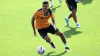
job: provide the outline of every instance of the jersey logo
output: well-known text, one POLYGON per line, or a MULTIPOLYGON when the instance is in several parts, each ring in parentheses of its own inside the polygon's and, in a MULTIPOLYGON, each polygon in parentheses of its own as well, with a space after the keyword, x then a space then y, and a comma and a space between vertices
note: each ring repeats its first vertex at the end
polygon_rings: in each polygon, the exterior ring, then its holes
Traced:
POLYGON ((51 14, 48 12, 43 14, 45 15, 43 16, 49 16, 51 14))

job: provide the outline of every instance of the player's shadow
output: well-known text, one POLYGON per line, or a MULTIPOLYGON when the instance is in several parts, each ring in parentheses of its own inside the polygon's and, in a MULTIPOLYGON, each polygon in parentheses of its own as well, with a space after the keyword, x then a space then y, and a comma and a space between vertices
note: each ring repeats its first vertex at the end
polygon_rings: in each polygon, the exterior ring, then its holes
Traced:
POLYGON ((81 31, 76 31, 77 28, 69 27, 67 27, 71 29, 69 30, 64 31, 64 35, 66 38, 70 38, 72 35, 76 35, 82 33, 81 31))
POLYGON ((81 0, 81 2, 83 5, 90 4, 91 4, 93 0, 81 0))
POLYGON ((51 8, 51 9, 53 13, 57 10, 56 9, 60 7, 62 5, 59 5, 59 6, 51 8))
POLYGON ((53 55, 51 54, 56 52, 50 52, 47 54, 43 56, 61 56, 65 54, 67 52, 65 51, 64 51, 59 54, 53 55))

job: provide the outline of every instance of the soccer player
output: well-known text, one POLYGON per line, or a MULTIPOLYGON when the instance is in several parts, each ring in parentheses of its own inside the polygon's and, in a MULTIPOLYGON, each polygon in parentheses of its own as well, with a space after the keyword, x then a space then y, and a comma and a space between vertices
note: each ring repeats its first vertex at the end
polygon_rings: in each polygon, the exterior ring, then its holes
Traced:
POLYGON ((66 0, 66 3, 68 7, 71 12, 68 17, 65 18, 67 25, 68 27, 69 25, 69 20, 72 16, 76 24, 76 27, 79 28, 80 26, 79 22, 78 24, 76 13, 77 9, 77 2, 74 1, 76 0, 66 0))
POLYGON ((52 12, 48 7, 49 7, 49 3, 46 1, 45 0, 42 4, 43 8, 40 9, 33 15, 31 23, 32 23, 32 24, 34 35, 36 35, 36 31, 35 26, 37 28, 38 32, 43 39, 47 41, 46 42, 50 44, 52 47, 52 48, 56 48, 56 47, 49 37, 47 33, 55 34, 56 35, 60 37, 65 46, 65 48, 68 52, 70 50, 67 43, 65 38, 64 37, 63 33, 60 32, 56 27, 56 25, 53 13, 52 12), (51 17, 51 19, 53 23, 54 24, 51 24, 47 21, 50 19, 51 17), (34 23, 35 23, 35 24, 34 25, 34 23))
MULTIPOLYGON (((53 1, 51 0, 49 0, 50 2, 50 7, 53 7, 54 5, 53 1)), ((59 0, 59 4, 63 3, 62 2, 62 0, 59 0)), ((47 0, 43 0, 46 1, 47 1, 47 0)))

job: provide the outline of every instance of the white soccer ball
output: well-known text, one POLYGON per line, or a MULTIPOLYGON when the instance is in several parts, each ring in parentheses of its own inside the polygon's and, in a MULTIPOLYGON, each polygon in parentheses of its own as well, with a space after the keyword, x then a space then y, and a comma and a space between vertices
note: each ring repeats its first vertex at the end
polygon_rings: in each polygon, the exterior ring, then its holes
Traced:
POLYGON ((80 2, 82 1, 80 0, 75 0, 75 2, 79 3, 80 2))
POLYGON ((39 46, 37 49, 38 54, 42 55, 43 54, 44 54, 46 50, 43 46, 39 46))

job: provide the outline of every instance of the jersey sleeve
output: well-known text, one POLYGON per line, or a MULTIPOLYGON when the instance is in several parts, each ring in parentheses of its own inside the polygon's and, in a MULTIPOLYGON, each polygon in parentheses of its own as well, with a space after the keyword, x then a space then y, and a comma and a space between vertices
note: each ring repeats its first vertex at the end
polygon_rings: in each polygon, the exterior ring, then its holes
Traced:
POLYGON ((38 16, 38 12, 35 12, 33 16, 35 17, 33 18, 37 18, 38 16))

